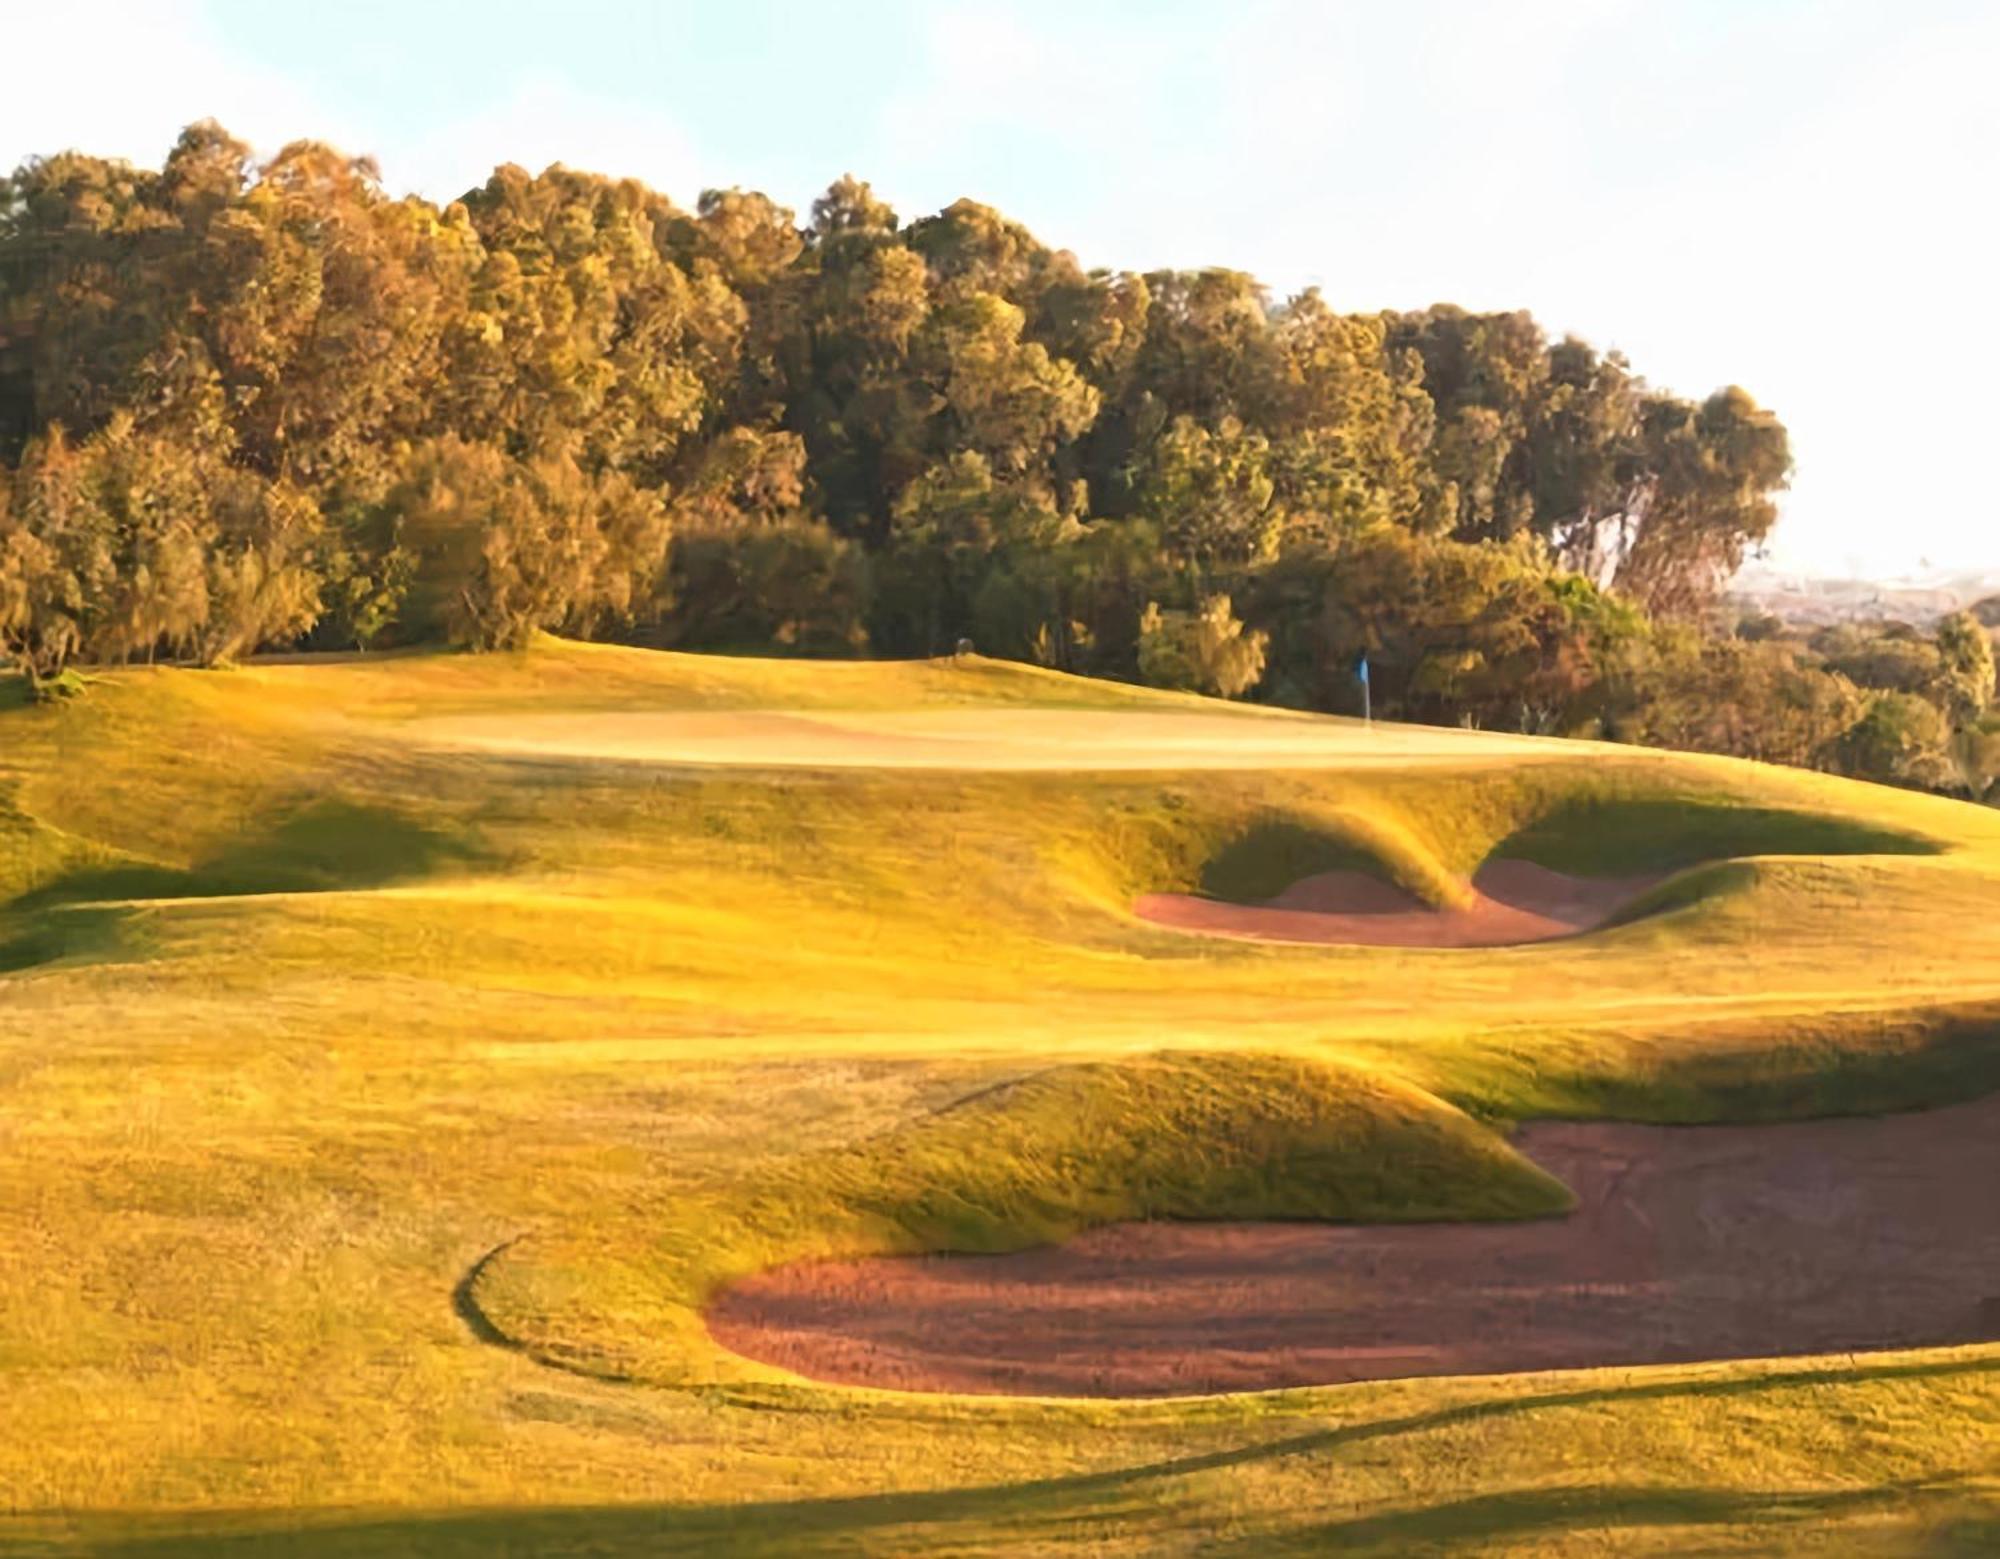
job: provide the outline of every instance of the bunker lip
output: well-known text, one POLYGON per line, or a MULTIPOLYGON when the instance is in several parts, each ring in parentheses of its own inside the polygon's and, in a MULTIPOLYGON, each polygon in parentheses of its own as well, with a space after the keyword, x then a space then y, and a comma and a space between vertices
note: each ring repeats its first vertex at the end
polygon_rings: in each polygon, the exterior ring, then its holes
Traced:
POLYGON ((1308 876, 1262 904, 1241 904, 1188 894, 1146 894, 1133 901, 1138 918, 1175 929, 1239 939, 1319 944, 1415 947, 1491 947, 1550 940, 1579 934, 1603 925, 1622 907, 1664 879, 1663 874, 1609 878, 1577 877, 1518 860, 1491 860, 1473 878, 1473 898, 1465 907, 1440 909, 1427 905, 1405 890, 1362 872, 1341 869, 1308 876))
POLYGON ((1126 1223, 1093 1230, 1065 1244, 998 1256, 891 1257, 780 1266, 723 1290, 707 1315, 713 1337, 735 1353, 831 1383, 922 1391, 1102 1397, 1145 1397, 1272 1389, 1367 1380, 1927 1347, 2000 1340, 2000 1220, 1992 1216, 1990 1188, 2000 1181, 2000 1093, 1973 1103, 1906 1115, 1753 1126, 1660 1127, 1602 1123, 1542 1123, 1524 1129, 1519 1145, 1579 1194, 1571 1215, 1518 1222, 1359 1225, 1126 1223))

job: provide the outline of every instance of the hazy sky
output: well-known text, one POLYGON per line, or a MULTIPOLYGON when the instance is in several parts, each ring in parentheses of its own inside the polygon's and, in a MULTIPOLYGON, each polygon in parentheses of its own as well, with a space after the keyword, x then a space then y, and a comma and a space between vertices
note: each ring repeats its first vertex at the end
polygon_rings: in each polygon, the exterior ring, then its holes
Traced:
POLYGON ((0 99, 0 164, 69 146, 157 165, 183 122, 212 115, 265 152, 305 135, 378 156, 389 186, 449 199, 503 160, 638 175, 686 204, 711 185, 756 186, 801 209, 843 170, 868 178, 909 219, 965 194, 995 205, 1086 262, 1138 269, 1219 263, 1253 271, 1280 293, 1314 283, 1341 307, 1527 306, 1550 328, 1624 350, 1651 380, 1692 396, 1735 381, 1776 409, 1792 429, 1799 470, 1774 549, 1776 561, 1830 571, 2000 564, 2000 499, 1989 467, 2000 413, 2000 265, 2000 0, 1488 0, 980 3, 565 0, 564 4, 242 0, 157 5, 71 2, 14 9, 5 29, 15 63, 0 99))

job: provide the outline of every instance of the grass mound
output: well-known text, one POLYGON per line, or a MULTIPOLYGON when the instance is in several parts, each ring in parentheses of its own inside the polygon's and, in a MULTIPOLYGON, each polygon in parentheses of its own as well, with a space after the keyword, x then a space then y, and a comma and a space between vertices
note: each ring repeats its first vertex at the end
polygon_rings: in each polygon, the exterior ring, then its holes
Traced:
POLYGON ((1198 890, 1207 897, 1242 903, 1268 900, 1308 876, 1341 869, 1370 872, 1406 888, 1426 902, 1444 905, 1460 902, 1468 890, 1401 828, 1360 813, 1348 812, 1326 819, 1262 818, 1241 831, 1201 866, 1198 890))
POLYGON ((1692 791, 1679 776, 1662 776, 1650 786, 1565 770, 1500 776, 1475 788, 1463 778, 1409 777, 1363 800, 1337 794, 1290 808, 1259 807, 1223 794, 1189 800, 1169 794, 1166 806, 1147 818, 1110 818, 1094 876, 1103 897, 1127 902, 1143 893, 1180 893, 1244 905, 1264 904, 1305 879, 1332 871, 1362 872, 1405 890, 1422 903, 1441 909, 1465 908, 1477 898, 1471 879, 1489 861, 1521 860, 1581 879, 1672 875, 1624 907, 1607 924, 1615 926, 1749 890, 1760 880, 1751 857, 1927 856, 1946 849, 1932 837, 1828 812, 1755 804, 1739 794, 1692 791))
POLYGON ((61 885, 117 869, 118 853, 55 828, 20 804, 16 787, 0 787, 0 976, 72 959, 92 959, 114 954, 123 944, 124 912, 112 908, 81 907, 51 914, 35 912, 61 896, 61 885))
POLYGON ((1848 817, 1706 798, 1585 795, 1561 797, 1493 846, 1493 856, 1521 859, 1570 874, 1615 876, 1670 871, 1749 856, 1786 855, 1836 856, 1937 854, 1941 846, 1921 836, 1848 817))
POLYGON ((1339 869, 1367 872, 1401 886, 1425 902, 1444 906, 1464 902, 1470 892, 1407 817, 1391 807, 1302 797, 1300 804, 1276 808, 1240 791, 1233 794, 1219 786, 1200 798, 1165 791, 1158 806, 1146 811, 1113 811, 1100 818, 1098 835, 1067 852, 1082 865, 1076 876, 1089 894, 1122 909, 1137 893, 1180 892, 1245 904, 1271 898, 1304 877, 1339 869))
POLYGON ((1348 1068, 1276 1055, 1166 1053, 1129 1060, 1060 1066, 1002 1085, 876 1137, 787 1164, 769 1185, 723 1204, 684 1209, 651 1253, 606 1253, 572 1237, 521 1239, 481 1264, 468 1293, 482 1323, 546 1361, 631 1379, 679 1379, 702 1351, 727 1375, 760 1369, 692 1345, 704 1300, 728 1280, 785 1261, 867 1254, 1010 1251, 1061 1240, 1091 1226, 1132 1219, 1395 1221, 1534 1217, 1568 1208, 1568 1190, 1473 1118, 1415 1086, 1348 1068))
POLYGON ((1481 1117, 1636 1121, 1661 1124, 1760 1123, 1929 1109, 2000 1091, 2000 996, 1979 999, 1801 1013, 1783 1011, 1611 1022, 1587 1031, 1554 1027, 1502 1028, 1467 1037, 1449 1053, 1414 1058, 1405 1047, 1362 1045, 1356 1061, 1399 1073, 1481 1117))
POLYGON ((1078 1064, 1039 1073, 843 1153, 811 1177, 901 1247, 965 1251, 1005 1250, 1057 1240, 1090 1225, 1131 1218, 1390 1220, 1529 1216, 1566 1207, 1564 1190, 1477 1121, 1419 1089, 1341 1067, 1285 1056, 1169 1053, 1127 1061, 1078 1064))
POLYGON ((131 950, 125 927, 126 914, 115 907, 81 906, 12 926, 0 922, 0 976, 73 959, 101 959, 131 950))
MULTIPOLYGON (((1529 1406, 1521 1382, 1418 1382, 1146 1407, 878 1399, 785 1381, 714 1346, 701 1309, 719 1283, 794 1258, 1034 1243, 1109 1217, 1411 1217, 1548 1210, 1560 1196, 1479 1122, 1555 1115, 1708 1122, 1940 1103, 2000 1084, 2000 811, 1768 765, 1477 733, 1326 733, 1352 759, 1293 769, 1256 755, 1308 721, 980 663, 806 665, 540 644, 521 655, 402 654, 201 671, 116 669, 81 699, 0 708, 0 1328, 8 1374, 0 1485, 54 1545, 110 1551, 143 1532, 207 1553, 239 1509, 290 1553, 313 1522, 345 1553, 355 1510, 383 1510, 382 1552, 431 1546, 429 1523, 489 1506, 495 1524, 610 1553, 674 1547, 615 1523, 662 1491, 718 1545, 754 1529, 788 1552, 816 1518, 827 1546, 951 1552, 1072 1540, 1140 1552, 1186 1545, 1196 1529, 1273 1551, 1317 1523, 1394 1519, 1398 1551, 1454 1529, 1455 1510, 1557 1477, 1550 1447, 1696 1489, 1877 1489, 1895 1519, 1914 1518, 1903 1479, 1967 1491, 1959 1468, 2000 1405, 2000 1356, 1992 1347, 1776 1370, 1765 1362, 1577 1375, 1529 1406), (1091 708, 1090 729, 1194 708, 1223 716, 1202 738, 1213 767, 791 769, 783 773, 455 751, 411 735, 433 717, 684 710, 977 711, 1091 708), (1668 834, 1734 863, 1687 868, 1645 919, 1605 934, 1495 949, 1302 948, 1181 935, 1129 913, 1148 890, 1258 895, 1275 875, 1357 863, 1440 905, 1498 850, 1561 867, 1675 869, 1668 834), (535 1367, 540 1360, 716 1391, 652 1391, 535 1367), (1097 1469, 1186 1468, 1110 1485, 1097 1469)), ((1795 1531, 1749 1505, 1714 1532, 1669 1532, 1654 1544, 1768 1551, 1795 1531)), ((1829 1550, 1861 1534, 1837 1513, 1809 1525, 1829 1550)))
POLYGON ((138 859, 110 857, 53 876, 18 902, 23 909, 52 904, 143 898, 191 898, 264 893, 325 892, 379 887, 482 861, 484 853, 468 834, 426 826, 389 809, 326 795, 285 810, 239 842, 186 869, 138 859))

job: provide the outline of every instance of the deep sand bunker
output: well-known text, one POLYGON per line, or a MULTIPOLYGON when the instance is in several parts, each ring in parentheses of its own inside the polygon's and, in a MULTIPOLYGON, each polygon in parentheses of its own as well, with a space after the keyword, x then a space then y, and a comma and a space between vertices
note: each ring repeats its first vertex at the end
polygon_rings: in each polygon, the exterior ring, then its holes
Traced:
POLYGON ((1172 928, 1236 938, 1307 943, 1413 947, 1487 947, 1550 940, 1601 927, 1616 911, 1663 879, 1658 875, 1616 878, 1577 878, 1520 860, 1493 860, 1482 867, 1473 879, 1474 898, 1463 908, 1437 909, 1402 888, 1355 870, 1335 870, 1304 878, 1272 899, 1245 905, 1188 894, 1146 894, 1134 900, 1134 913, 1143 919, 1172 928))
POLYGON ((913 1390, 1113 1397, 1244 1391, 1384 1378, 1841 1352, 2000 1340, 2000 1094, 1975 1103, 1897 1116, 1744 1127, 1545 1123, 1523 1129, 1518 1145, 1577 1192, 1579 1208, 1563 1218, 1479 1225, 1119 1224, 1063 1244, 1004 1256, 938 1256, 797 1264, 762 1273, 721 1293, 709 1312, 712 1334, 734 1352, 829 1382, 913 1390))

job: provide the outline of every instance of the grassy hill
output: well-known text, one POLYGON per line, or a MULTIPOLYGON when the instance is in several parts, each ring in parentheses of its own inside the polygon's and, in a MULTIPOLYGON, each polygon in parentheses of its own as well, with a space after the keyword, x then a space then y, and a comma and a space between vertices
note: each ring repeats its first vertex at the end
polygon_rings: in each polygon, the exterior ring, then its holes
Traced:
POLYGON ((903 1396, 814 1386, 718 1349, 698 1319, 713 1285, 770 1261, 838 1251, 1011 1248, 1119 1216, 1520 1217, 1561 1207, 1566 1193, 1507 1146, 1510 1122, 1549 1114, 1688 1121, 1914 1107, 2000 1087, 2000 813, 1812 774, 1622 748, 1313 721, 984 662, 835 665, 689 657, 544 642, 522 657, 415 656, 111 674, 70 704, 0 707, 0 1139, 0 1552, 563 1553, 1100 1550, 1559 1552, 1978 1551, 2000 1540, 2000 1348, 1369 1385, 1180 1402, 1078 1403, 903 1396), (1496 852, 1571 870, 1674 872, 1624 924, 1575 940, 1486 951, 1299 947, 1209 940, 1142 923, 1126 907, 1147 890, 1254 896, 1301 872, 1358 863, 1443 904, 1496 852))

